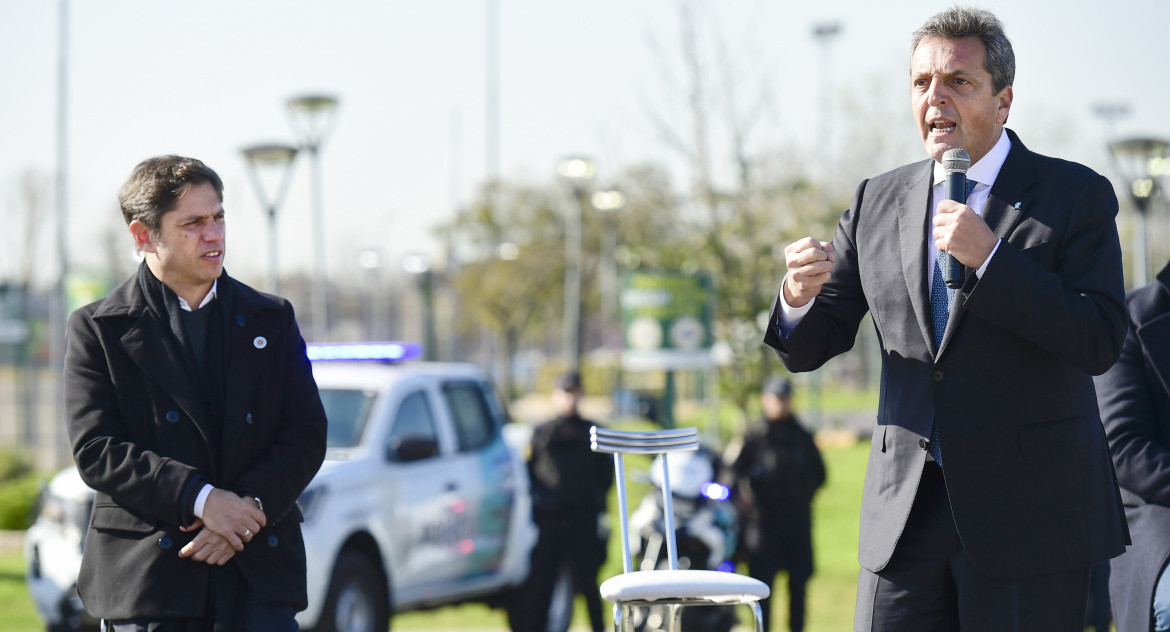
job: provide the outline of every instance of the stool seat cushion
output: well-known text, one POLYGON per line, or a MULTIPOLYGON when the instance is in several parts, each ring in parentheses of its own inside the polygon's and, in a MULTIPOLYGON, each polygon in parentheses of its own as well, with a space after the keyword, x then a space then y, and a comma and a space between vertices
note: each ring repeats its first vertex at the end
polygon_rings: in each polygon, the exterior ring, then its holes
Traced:
POLYGON ((718 604, 750 603, 768 597, 770 593, 769 587, 761 581, 737 573, 705 570, 651 570, 630 572, 612 577, 601 584, 600 589, 601 596, 608 601, 621 604, 660 602, 704 602, 718 604))

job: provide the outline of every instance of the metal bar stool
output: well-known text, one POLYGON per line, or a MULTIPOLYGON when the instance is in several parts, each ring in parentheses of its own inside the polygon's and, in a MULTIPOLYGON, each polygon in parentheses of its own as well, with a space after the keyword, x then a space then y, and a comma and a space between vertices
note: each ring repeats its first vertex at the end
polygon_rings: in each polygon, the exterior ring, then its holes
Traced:
POLYGON ((623 574, 605 580, 600 587, 601 597, 613 603, 614 632, 631 629, 627 609, 636 606, 667 605, 670 611, 671 630, 677 632, 681 606, 697 605, 722 605, 745 604, 753 609, 756 632, 763 632, 762 610, 758 601, 769 596, 769 587, 761 581, 742 575, 722 571, 678 569, 672 497, 667 461, 669 453, 693 451, 698 450, 698 434, 695 428, 671 429, 648 431, 622 431, 592 427, 591 432, 592 451, 613 454, 618 485, 619 512, 623 554, 623 574), (632 571, 624 461, 624 454, 661 455, 663 505, 670 569, 632 571))

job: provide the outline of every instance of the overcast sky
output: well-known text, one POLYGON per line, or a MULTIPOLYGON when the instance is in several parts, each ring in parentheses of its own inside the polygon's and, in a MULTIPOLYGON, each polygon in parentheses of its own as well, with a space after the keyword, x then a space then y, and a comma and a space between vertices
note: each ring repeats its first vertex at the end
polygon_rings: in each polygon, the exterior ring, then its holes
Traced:
MULTIPOLYGON (((471 198, 485 175, 485 0, 368 1, 236 0, 73 0, 70 9, 68 118, 69 240, 77 267, 102 266, 111 230, 129 254, 116 206, 116 191, 138 161, 154 154, 177 153, 199 157, 224 177, 229 224, 228 269, 247 280, 262 285, 268 232, 238 149, 254 142, 294 140, 283 108, 287 97, 312 92, 333 93, 341 99, 335 128, 322 153, 330 273, 353 274, 361 249, 382 248, 396 267, 407 252, 437 250, 428 229, 471 198)), ((652 128, 648 113, 667 101, 661 70, 680 59, 678 4, 675 0, 499 0, 500 38, 499 172, 506 180, 551 181, 558 158, 575 153, 595 157, 601 182, 632 163, 668 161, 672 154, 652 128)), ((838 153, 876 133, 907 135, 904 161, 922 157, 911 127, 907 73, 909 35, 926 18, 949 4, 924 0, 811 2, 711 0, 693 2, 704 38, 718 32, 740 74, 770 97, 752 146, 812 156, 817 150, 822 85, 831 87, 832 143, 838 153), (836 21, 843 29, 830 46, 828 73, 811 30, 814 24, 836 21)), ((1170 98, 1165 43, 1170 4, 1161 0, 1067 1, 999 0, 977 3, 1002 17, 1018 57, 1011 123, 1031 149, 1066 156, 1105 171, 1106 125, 1091 109, 1097 103, 1128 103, 1130 115, 1116 123, 1119 135, 1170 136, 1165 110, 1170 98)), ((0 277, 11 277, 26 247, 19 179, 29 169, 50 176, 55 168, 57 1, 0 0, 0 219, 0 277)), ((297 164, 289 199, 280 213, 280 265, 284 272, 310 269, 308 162, 297 164)), ((52 220, 42 216, 36 254, 52 259, 52 220)), ((898 166, 875 163, 870 175, 898 166)))

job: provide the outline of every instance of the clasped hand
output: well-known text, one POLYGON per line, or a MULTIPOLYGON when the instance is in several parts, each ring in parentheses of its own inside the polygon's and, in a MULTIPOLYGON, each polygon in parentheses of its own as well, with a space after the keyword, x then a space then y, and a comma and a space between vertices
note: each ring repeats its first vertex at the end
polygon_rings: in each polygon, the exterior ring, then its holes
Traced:
POLYGON ((195 538, 180 550, 179 556, 215 565, 223 565, 232 558, 237 551, 243 550, 244 544, 250 541, 258 531, 266 525, 266 518, 263 512, 248 499, 224 490, 214 489, 208 496, 204 505, 203 518, 181 528, 183 532, 199 531, 195 538))

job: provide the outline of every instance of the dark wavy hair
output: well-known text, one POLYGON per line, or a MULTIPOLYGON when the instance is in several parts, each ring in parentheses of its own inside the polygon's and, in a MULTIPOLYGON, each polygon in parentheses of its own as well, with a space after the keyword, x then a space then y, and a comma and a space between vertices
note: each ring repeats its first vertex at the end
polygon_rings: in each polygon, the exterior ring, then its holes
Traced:
POLYGON ((1015 60, 1013 48, 1004 31, 1002 23, 993 13, 985 10, 967 7, 953 7, 932 17, 913 33, 911 51, 912 55, 922 40, 928 37, 936 37, 948 40, 955 40, 971 37, 979 37, 985 48, 985 65, 992 78, 993 93, 998 94, 1005 87, 1013 85, 1015 70, 1015 60))
POLYGON ((156 233, 159 229, 162 215, 173 209, 178 202, 194 185, 205 183, 212 185, 221 203, 223 199, 223 184, 216 172, 197 159, 171 155, 153 157, 139 163, 119 192, 119 203, 126 225, 137 219, 156 233))

